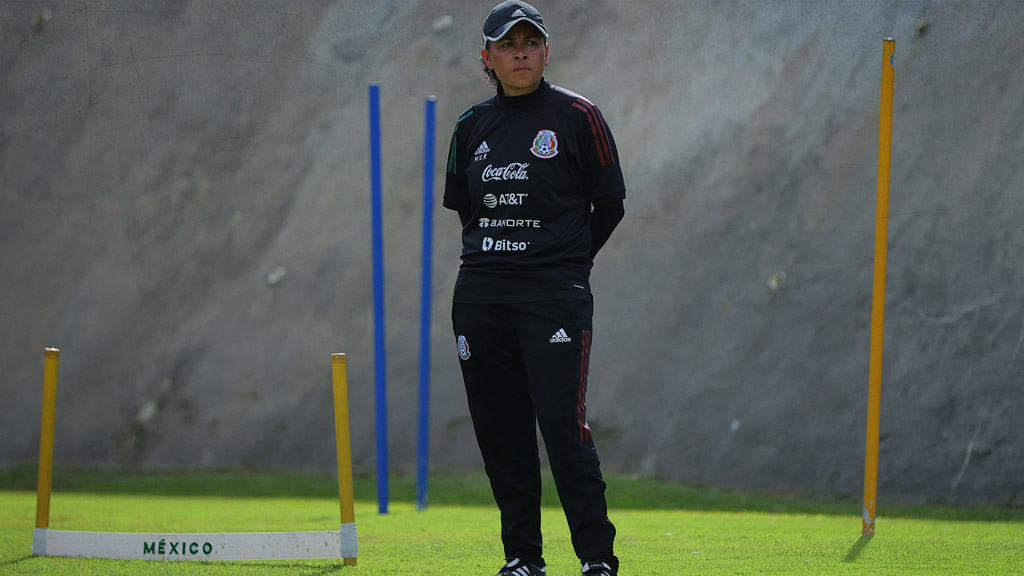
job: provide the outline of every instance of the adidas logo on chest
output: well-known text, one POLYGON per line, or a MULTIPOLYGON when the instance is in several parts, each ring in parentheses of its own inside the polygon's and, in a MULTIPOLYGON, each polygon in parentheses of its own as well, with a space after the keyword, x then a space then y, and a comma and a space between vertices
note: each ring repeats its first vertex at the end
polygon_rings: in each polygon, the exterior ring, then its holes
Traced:
POLYGON ((491 151, 486 141, 483 141, 479 146, 474 153, 473 161, 475 162, 483 160, 487 158, 487 154, 491 151))

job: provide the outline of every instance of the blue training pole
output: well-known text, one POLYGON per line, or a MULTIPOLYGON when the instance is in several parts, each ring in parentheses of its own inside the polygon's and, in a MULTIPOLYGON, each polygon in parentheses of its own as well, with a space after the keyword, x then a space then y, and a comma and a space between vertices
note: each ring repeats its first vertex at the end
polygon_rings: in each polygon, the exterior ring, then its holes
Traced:
POLYGON ((417 506, 420 511, 427 507, 427 484, 429 453, 429 409, 430 375, 431 276, 432 270, 433 202, 433 182, 435 111, 436 98, 431 96, 426 100, 425 113, 424 159, 423 170, 423 225, 421 279, 421 313, 419 403, 419 423, 417 481, 417 506))
POLYGON ((388 512, 388 452, 387 427, 386 360, 383 255, 381 161, 379 88, 378 84, 369 84, 370 151, 373 263, 374 321, 375 357, 377 457, 378 503, 380 515, 388 512))

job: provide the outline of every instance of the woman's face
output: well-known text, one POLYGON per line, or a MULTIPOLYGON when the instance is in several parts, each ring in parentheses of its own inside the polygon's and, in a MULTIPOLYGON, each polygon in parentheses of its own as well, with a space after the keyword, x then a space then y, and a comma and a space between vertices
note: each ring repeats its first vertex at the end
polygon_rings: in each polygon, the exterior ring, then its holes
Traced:
POLYGON ((509 96, 516 96, 530 93, 538 87, 543 76, 545 67, 548 62, 548 46, 542 33, 534 26, 527 22, 519 22, 506 35, 497 41, 489 41, 482 53, 485 65, 493 69, 502 86, 504 93, 509 96))

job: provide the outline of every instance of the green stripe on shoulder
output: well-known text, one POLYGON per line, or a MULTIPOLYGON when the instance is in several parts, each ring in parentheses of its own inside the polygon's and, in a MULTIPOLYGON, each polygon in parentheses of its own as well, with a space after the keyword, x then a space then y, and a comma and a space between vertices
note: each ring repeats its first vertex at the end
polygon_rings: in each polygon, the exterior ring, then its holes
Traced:
POLYGON ((472 115, 474 111, 472 107, 468 108, 461 114, 456 123, 456 127, 452 139, 449 154, 447 169, 448 173, 456 173, 456 158, 458 126, 463 121, 472 115))

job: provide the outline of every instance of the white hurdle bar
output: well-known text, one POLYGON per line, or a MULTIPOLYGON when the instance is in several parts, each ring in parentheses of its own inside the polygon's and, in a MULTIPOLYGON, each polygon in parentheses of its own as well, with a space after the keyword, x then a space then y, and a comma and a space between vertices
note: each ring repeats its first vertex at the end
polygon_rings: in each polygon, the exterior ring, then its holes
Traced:
POLYGON ((330 531, 235 533, 138 533, 67 531, 38 528, 34 530, 33 553, 39 556, 48 556, 167 561, 184 560, 217 561, 357 558, 357 540, 355 523, 330 531))
POLYGON ((210 561, 322 559, 343 559, 345 565, 357 565, 358 541, 355 522, 347 384, 346 354, 331 354, 341 514, 340 530, 248 533, 133 533, 51 530, 49 526, 57 375, 59 350, 48 347, 45 351, 44 387, 40 448, 36 527, 33 534, 33 555, 48 556, 169 561, 187 560, 210 561))

